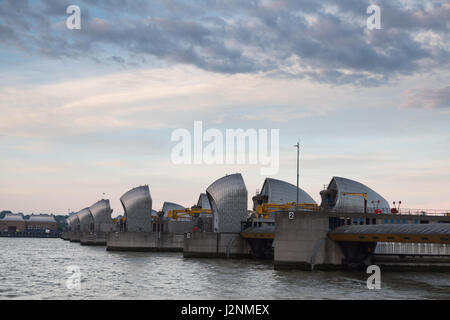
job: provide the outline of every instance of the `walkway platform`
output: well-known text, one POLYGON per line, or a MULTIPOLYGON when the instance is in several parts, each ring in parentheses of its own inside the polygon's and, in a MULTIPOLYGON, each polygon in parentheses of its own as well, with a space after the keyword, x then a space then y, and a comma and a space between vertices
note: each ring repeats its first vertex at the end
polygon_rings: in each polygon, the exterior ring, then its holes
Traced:
POLYGON ((429 243, 450 244, 450 224, 444 223, 435 223, 433 224, 412 224, 398 225, 394 224, 372 225, 350 225, 339 227, 329 233, 329 238, 335 241, 344 242, 393 242, 416 243, 429 243))

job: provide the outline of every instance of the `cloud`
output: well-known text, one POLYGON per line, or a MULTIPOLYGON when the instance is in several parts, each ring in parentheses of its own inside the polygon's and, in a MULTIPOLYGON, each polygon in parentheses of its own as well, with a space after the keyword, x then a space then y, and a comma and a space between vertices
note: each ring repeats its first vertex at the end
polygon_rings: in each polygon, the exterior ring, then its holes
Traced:
POLYGON ((308 84, 305 80, 289 81, 285 79, 270 79, 266 77, 250 74, 229 75, 206 72, 197 68, 179 66, 170 68, 145 69, 119 72, 110 74, 57 81, 45 84, 10 85, 0 88, 0 133, 12 136, 54 136, 145 129, 153 130, 191 126, 194 120, 201 120, 212 123, 228 121, 235 123, 239 120, 246 119, 256 121, 261 119, 270 121, 276 125, 293 119, 324 115, 337 106, 331 102, 320 101, 320 92, 327 92, 337 97, 346 96, 345 92, 337 93, 327 86, 308 84))
POLYGON ((127 61, 131 66, 151 58, 171 64, 185 64, 195 66, 204 70, 227 74, 246 73, 262 73, 286 77, 307 78, 315 81, 336 84, 352 84, 360 86, 372 86, 387 82, 401 75, 409 75, 447 66, 450 55, 448 46, 442 45, 449 42, 450 1, 376 1, 382 8, 382 30, 367 30, 365 26, 369 1, 350 0, 337 2, 329 0, 318 2, 309 0, 239 1, 222 0, 214 1, 199 0, 186 2, 181 0, 163 1, 79 1, 82 12, 82 30, 67 30, 61 27, 65 15, 57 15, 65 6, 53 0, 46 0, 39 4, 25 1, 5 0, 0 3, 0 36, 4 44, 20 48, 25 51, 57 58, 71 58, 88 57, 96 61, 127 61))
POLYGON ((402 105, 403 108, 414 108, 437 109, 445 109, 450 108, 450 85, 442 88, 432 89, 417 88, 406 91, 406 97, 405 101, 402 105))

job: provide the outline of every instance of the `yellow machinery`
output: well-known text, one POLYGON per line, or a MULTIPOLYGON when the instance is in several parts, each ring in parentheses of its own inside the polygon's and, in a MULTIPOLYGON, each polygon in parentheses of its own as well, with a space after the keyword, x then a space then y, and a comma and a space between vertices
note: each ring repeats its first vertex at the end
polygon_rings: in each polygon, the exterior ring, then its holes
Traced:
POLYGON ((364 201, 364 213, 367 213, 367 203, 368 199, 367 197, 367 193, 355 193, 345 192, 341 192, 341 195, 346 196, 358 196, 363 197, 364 201))
POLYGON ((264 203, 260 205, 257 206, 256 211, 257 215, 262 215, 264 219, 268 219, 269 218, 269 214, 275 212, 282 210, 286 210, 300 208, 312 211, 318 211, 319 207, 315 204, 307 203, 299 203, 297 204, 294 202, 290 203, 282 204, 274 204, 264 203))
POLYGON ((367 193, 353 193, 345 192, 341 192, 341 194, 345 196, 346 195, 355 196, 359 196, 363 197, 366 202, 367 200, 367 193))
POLYGON ((117 217, 112 219, 112 222, 116 223, 120 222, 120 219, 123 223, 124 222, 126 221, 126 217, 124 216, 120 218, 117 217))
POLYGON ((187 217, 185 216, 193 217, 200 214, 211 214, 212 212, 211 210, 198 208, 188 208, 184 209, 180 209, 170 210, 168 213, 168 217, 172 219, 176 220, 181 217, 187 217))

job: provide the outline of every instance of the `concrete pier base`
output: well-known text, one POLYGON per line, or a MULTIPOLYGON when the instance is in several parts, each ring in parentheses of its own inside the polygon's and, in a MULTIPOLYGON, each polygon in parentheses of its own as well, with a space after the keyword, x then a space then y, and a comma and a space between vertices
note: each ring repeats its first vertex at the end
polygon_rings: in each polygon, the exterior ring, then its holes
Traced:
POLYGON ((186 258, 249 258, 251 257, 250 247, 245 239, 241 238, 239 233, 224 233, 203 232, 199 233, 185 234, 183 256, 186 258))
POLYGON ((343 263, 344 255, 339 244, 329 239, 327 235, 329 228, 329 217, 317 212, 305 212, 297 211, 289 218, 288 212, 281 212, 276 214, 275 221, 274 262, 274 269, 326 270, 341 269, 345 267, 343 263))
POLYGON ((69 232, 65 231, 63 233, 62 231, 61 238, 62 239, 68 241, 70 240, 69 232))
POLYGON ((179 252, 183 252, 184 240, 184 235, 166 232, 159 233, 147 232, 115 232, 107 234, 107 251, 138 251, 179 252))
POLYGON ((81 232, 72 232, 69 234, 69 238, 70 242, 80 242, 81 240, 81 232))
POLYGON ((80 240, 81 245, 100 246, 106 246, 107 244, 107 235, 106 233, 98 234, 82 233, 80 240))

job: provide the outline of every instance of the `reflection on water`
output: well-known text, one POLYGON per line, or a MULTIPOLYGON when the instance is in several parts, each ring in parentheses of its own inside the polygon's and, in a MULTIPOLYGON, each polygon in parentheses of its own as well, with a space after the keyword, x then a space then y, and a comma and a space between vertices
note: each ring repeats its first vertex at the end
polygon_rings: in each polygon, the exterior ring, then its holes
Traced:
POLYGON ((368 275, 363 272, 327 272, 279 271, 273 270, 272 262, 248 260, 184 259, 181 253, 127 253, 107 252, 104 247, 87 247, 57 239, 0 238, 0 299, 252 299, 256 297, 260 299, 427 299, 450 298, 450 273, 437 273, 385 272, 381 274, 382 290, 370 290, 365 286, 368 275), (66 285, 68 277, 67 266, 79 266, 81 273, 81 288, 69 290, 66 285))

